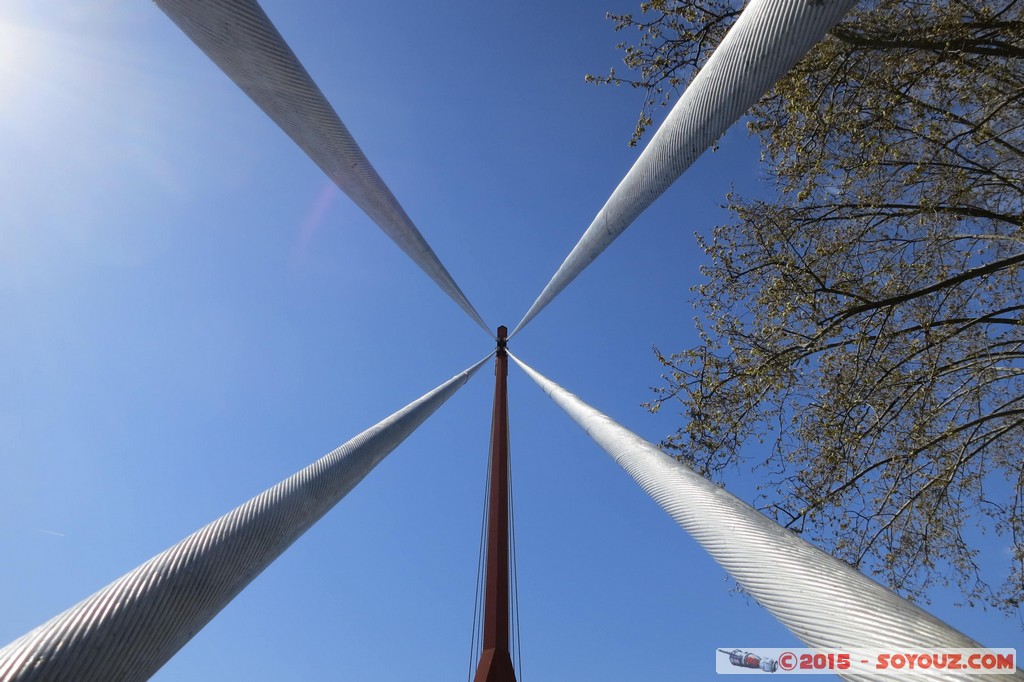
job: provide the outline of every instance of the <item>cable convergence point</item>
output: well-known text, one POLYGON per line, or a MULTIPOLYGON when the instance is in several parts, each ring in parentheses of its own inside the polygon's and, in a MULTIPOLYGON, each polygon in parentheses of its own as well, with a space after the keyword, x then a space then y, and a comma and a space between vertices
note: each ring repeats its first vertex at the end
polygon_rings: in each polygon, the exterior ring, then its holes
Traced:
POLYGON ((496 351, 499 356, 502 356, 506 354, 508 335, 508 331, 506 326, 502 325, 497 328, 496 347, 496 351))

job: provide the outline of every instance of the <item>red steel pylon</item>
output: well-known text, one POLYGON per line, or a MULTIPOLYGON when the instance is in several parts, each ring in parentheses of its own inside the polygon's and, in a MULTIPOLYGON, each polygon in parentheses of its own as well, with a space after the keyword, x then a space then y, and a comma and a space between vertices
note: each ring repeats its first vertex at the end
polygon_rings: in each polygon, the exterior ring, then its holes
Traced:
POLYGON ((486 574, 482 651, 473 682, 515 682, 516 678, 510 652, 509 581, 509 483, 508 468, 509 446, 507 398, 507 377, 508 357, 506 349, 507 327, 499 326, 497 332, 497 348, 495 360, 495 389, 493 406, 490 456, 491 480, 489 495, 489 515, 487 527, 486 574))

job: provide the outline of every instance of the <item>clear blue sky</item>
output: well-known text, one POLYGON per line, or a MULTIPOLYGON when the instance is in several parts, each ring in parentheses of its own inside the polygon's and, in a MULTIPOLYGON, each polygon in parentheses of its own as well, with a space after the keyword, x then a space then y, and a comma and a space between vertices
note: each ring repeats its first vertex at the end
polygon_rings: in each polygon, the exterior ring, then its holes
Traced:
MULTIPOLYGON (((436 386, 489 352, 494 344, 441 292, 151 3, 114 0, 10 0, 0 7, 0 638, 7 643, 436 386)), ((641 93, 586 86, 582 76, 619 63, 607 10, 631 10, 632 3, 292 2, 264 0, 264 7, 459 284, 490 325, 515 325, 637 156, 627 145, 641 93)), ((156 680, 454 680, 466 677, 492 384, 488 366, 160 671, 156 680)), ((510 386, 524 668, 526 680, 671 680, 712 678, 715 647, 799 646, 798 642, 752 601, 732 593, 726 575, 514 366, 510 386)), ((642 410, 660 371, 650 346, 676 351, 693 342, 689 297, 702 259, 692 235, 725 218, 718 207, 730 185, 748 194, 760 191, 756 147, 739 128, 703 159, 511 344, 517 356, 654 443, 675 428, 676 416, 642 410)), ((931 611, 989 646, 1021 646, 1020 623, 990 612, 951 607, 956 596, 939 592, 931 611)), ((757 482, 742 472, 729 488, 749 501, 757 482)), ((1000 564, 1007 549, 991 537, 981 560, 1000 564)))

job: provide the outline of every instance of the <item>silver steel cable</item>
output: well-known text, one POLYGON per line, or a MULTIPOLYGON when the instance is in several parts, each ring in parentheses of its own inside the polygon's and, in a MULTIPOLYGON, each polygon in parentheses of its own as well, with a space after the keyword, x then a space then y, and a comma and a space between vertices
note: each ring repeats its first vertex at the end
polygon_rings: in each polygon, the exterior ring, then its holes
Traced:
MULTIPOLYGON (((790 532, 739 499, 703 477, 534 370, 510 353, 510 357, 603 449, 756 600, 810 648, 876 648, 895 650, 930 648, 977 648, 980 644, 837 559, 790 532)), ((1017 670, 1015 675, 950 673, 927 677, 931 680, 1024 680, 1024 672, 1017 670)), ((858 674, 847 679, 885 681, 892 676, 858 674)))
POLYGON ((752 0, 681 97, 633 166, 618 186, 510 336, 514 335, 527 324, 592 262, 694 162, 855 5, 856 0, 752 0))
POLYGON ((154 0, 156 5, 323 170, 326 175, 346 194, 446 293, 480 326, 491 336, 491 331, 468 300, 367 158, 318 87, 257 2, 253 0, 154 0))
POLYGON ((475 590, 471 642, 471 650, 467 675, 467 682, 471 682, 481 655, 483 634, 482 632, 484 616, 483 612, 485 596, 485 572, 487 548, 487 523, 489 516, 489 510, 491 478, 491 458, 487 456, 487 463, 485 481, 483 493, 481 523, 479 536, 478 559, 475 590))
POLYGON ((0 650, 0 680, 7 682, 110 682, 148 679, 272 562, 339 501, 477 371, 487 357, 298 472, 255 497, 161 553, 74 606, 0 650))
POLYGON ((514 654, 513 667, 516 672, 518 682, 523 682, 524 678, 522 667, 520 614, 517 555, 516 530, 516 523, 514 499, 515 488, 513 479, 511 449, 507 467, 509 484, 508 491, 510 541, 510 567, 511 581, 510 612, 512 616, 512 625, 510 629, 513 639, 512 653, 514 654))

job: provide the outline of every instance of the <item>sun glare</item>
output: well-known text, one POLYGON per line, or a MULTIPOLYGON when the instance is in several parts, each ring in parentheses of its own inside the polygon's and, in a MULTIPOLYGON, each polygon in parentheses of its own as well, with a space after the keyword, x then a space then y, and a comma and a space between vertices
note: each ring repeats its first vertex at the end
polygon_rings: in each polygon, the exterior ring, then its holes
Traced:
POLYGON ((23 35, 23 31, 17 26, 6 21, 0 20, 0 73, 6 72, 16 63, 19 58, 19 53, 25 50, 25 39, 23 35))
POLYGON ((5 119, 20 112, 24 113, 26 103, 33 98, 33 81, 43 76, 45 39, 39 32, 4 18, 0 18, 0 115, 5 119))
POLYGON ((101 117, 115 90, 110 86, 118 74, 116 70, 119 63, 114 52, 95 36, 77 32, 60 22, 48 25, 43 18, 20 18, 15 15, 0 16, 0 126, 26 144, 45 144, 81 125, 86 116, 101 117))

